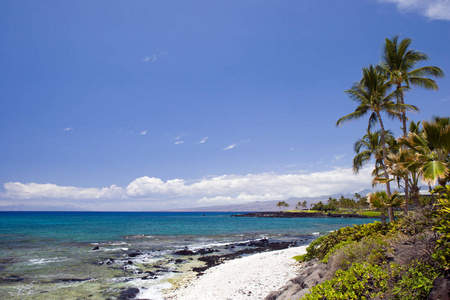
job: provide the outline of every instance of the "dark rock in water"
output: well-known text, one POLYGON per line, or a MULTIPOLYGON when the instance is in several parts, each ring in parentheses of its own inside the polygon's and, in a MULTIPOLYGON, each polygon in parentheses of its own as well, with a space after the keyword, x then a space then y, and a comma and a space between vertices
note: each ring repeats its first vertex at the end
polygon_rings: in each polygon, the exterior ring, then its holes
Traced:
POLYGON ((143 280, 155 279, 159 277, 156 276, 147 275, 141 278, 143 280))
POLYGON ((129 255, 127 256, 132 257, 136 257, 143 254, 144 253, 138 252, 132 252, 127 254, 129 255))
POLYGON ((95 247, 90 250, 92 251, 96 251, 100 250, 99 246, 95 246, 95 247))
POLYGON ((157 274, 155 272, 147 271, 143 273, 149 274, 146 276, 154 276, 157 274))
POLYGON ((139 289, 137 288, 129 288, 129 289, 122 291, 117 299, 119 300, 123 300, 132 299, 136 297, 139 292, 139 289))
POLYGON ((211 253, 217 252, 220 250, 215 250, 211 248, 203 248, 205 249, 201 249, 195 252, 195 254, 198 254, 203 255, 211 253))
POLYGON ((173 254, 180 255, 193 255, 197 254, 193 251, 186 248, 185 249, 173 252, 175 253, 173 254))
POLYGON ((428 300, 450 300, 450 276, 446 276, 448 277, 440 277, 436 278, 433 284, 433 287, 427 299, 428 300))
POLYGON ((19 282, 24 280, 25 279, 21 277, 16 275, 9 275, 11 276, 0 277, 0 283, 19 282))
POLYGON ((50 282, 53 283, 64 283, 81 282, 90 280, 90 278, 83 278, 85 279, 79 278, 58 278, 60 279, 55 279, 50 282))
POLYGON ((268 239, 264 238, 264 239, 253 241, 252 241, 247 244, 248 246, 257 247, 264 247, 269 245, 269 243, 268 239))
POLYGON ((182 263, 186 260, 180 259, 175 259, 175 263, 179 263, 177 264, 182 263))

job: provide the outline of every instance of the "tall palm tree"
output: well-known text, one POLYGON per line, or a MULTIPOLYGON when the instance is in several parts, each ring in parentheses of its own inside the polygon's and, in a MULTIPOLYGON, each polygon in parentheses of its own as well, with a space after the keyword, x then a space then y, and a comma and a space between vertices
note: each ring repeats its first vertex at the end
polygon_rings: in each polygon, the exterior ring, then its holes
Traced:
MULTIPOLYGON (((435 80, 434 80, 426 76, 439 78, 444 76, 444 72, 439 68, 435 66, 427 66, 416 68, 416 65, 421 62, 427 61, 429 57, 426 53, 409 48, 412 42, 412 40, 408 38, 399 41, 399 36, 397 35, 391 39, 386 38, 382 49, 381 60, 380 64, 378 68, 389 77, 389 81, 396 86, 398 103, 404 104, 404 87, 410 88, 411 86, 422 87, 431 90, 437 90, 438 86, 435 80)), ((402 110, 402 130, 405 137, 407 134, 407 130, 406 123, 407 119, 405 110, 402 110)))
MULTIPOLYGON (((386 113, 391 119, 400 118, 402 109, 410 111, 418 109, 414 106, 398 103, 391 101, 396 98, 397 91, 390 92, 390 84, 384 74, 371 65, 363 70, 363 77, 360 82, 356 83, 346 92, 352 100, 357 102, 358 106, 355 111, 341 118, 337 121, 336 125, 339 126, 346 122, 358 119, 371 112, 368 124, 368 132, 375 124, 379 124, 381 128, 381 141, 383 162, 385 162, 387 156, 386 139, 386 132, 381 115, 382 112, 386 113)), ((386 185, 388 196, 391 196, 389 181, 389 177, 385 163, 383 165, 384 175, 386 179, 386 185)))

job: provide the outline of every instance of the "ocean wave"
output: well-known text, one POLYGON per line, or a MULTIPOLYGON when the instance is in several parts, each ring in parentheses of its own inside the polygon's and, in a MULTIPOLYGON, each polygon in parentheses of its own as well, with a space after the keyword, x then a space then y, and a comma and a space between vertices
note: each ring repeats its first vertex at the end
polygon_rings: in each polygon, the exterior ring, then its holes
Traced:
POLYGON ((125 239, 149 239, 154 237, 154 236, 142 234, 136 234, 138 235, 134 235, 124 236, 125 239))

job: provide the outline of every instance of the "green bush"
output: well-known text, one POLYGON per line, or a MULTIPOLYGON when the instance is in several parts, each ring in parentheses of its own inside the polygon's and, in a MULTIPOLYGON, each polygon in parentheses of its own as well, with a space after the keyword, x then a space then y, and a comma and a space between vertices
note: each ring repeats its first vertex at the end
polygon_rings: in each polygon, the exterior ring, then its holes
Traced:
POLYGON ((437 225, 433 228, 440 236, 437 242, 436 249, 436 253, 434 254, 434 258, 441 263, 444 268, 448 270, 450 269, 450 207, 450 184, 444 187, 440 186, 434 189, 434 194, 439 194, 438 201, 438 218, 437 225))
POLYGON ((419 262, 415 262, 410 265, 403 268, 405 270, 400 280, 396 283, 394 287, 393 292, 395 299, 409 300, 426 299, 432 289, 434 280, 439 275, 439 271, 432 268, 428 264, 424 264, 419 262))
POLYGON ((305 295, 302 299, 307 300, 328 299, 326 300, 343 299, 371 299, 377 297, 381 297, 384 293, 388 291, 388 280, 392 275, 387 271, 390 268, 384 268, 381 266, 364 263, 355 263, 347 270, 337 270, 335 277, 316 286, 310 289, 310 293, 305 295))
POLYGON ((392 225, 383 226, 380 222, 371 223, 362 225, 356 225, 352 227, 348 227, 342 228, 327 235, 319 238, 312 242, 307 249, 307 254, 305 254, 302 260, 307 261, 312 259, 317 258, 321 260, 324 259, 328 252, 329 252, 337 245, 342 242, 347 241, 359 241, 363 238, 367 236, 379 234, 384 235, 388 232, 392 225))
POLYGON ((341 269, 346 270, 354 263, 359 263, 380 264, 386 260, 386 256, 390 249, 389 244, 385 241, 383 236, 374 235, 376 236, 369 236, 365 237, 360 241, 347 241, 339 243, 336 247, 329 251, 322 261, 327 263, 329 258, 333 255, 332 269, 341 269))

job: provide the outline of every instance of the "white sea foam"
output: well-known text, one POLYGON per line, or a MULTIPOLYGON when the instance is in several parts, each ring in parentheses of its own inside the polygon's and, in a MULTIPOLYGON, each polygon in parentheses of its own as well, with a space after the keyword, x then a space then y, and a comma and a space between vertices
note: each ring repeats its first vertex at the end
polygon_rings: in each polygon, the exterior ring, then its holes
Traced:
POLYGON ((70 258, 62 257, 55 257, 51 258, 42 258, 30 259, 28 262, 29 265, 44 265, 49 263, 53 263, 66 261, 70 260, 70 258))
POLYGON ((128 248, 100 248, 100 250, 102 250, 106 252, 115 251, 127 251, 130 249, 128 248))
POLYGON ((164 300, 166 299, 162 291, 172 288, 172 284, 167 280, 175 275, 174 273, 169 273, 165 275, 160 277, 159 277, 157 282, 154 281, 150 282, 148 280, 146 285, 146 281, 140 280, 135 280, 131 283, 140 289, 140 291, 136 298, 140 299, 164 300))
POLYGON ((313 232, 312 235, 320 235, 320 232, 313 232))

